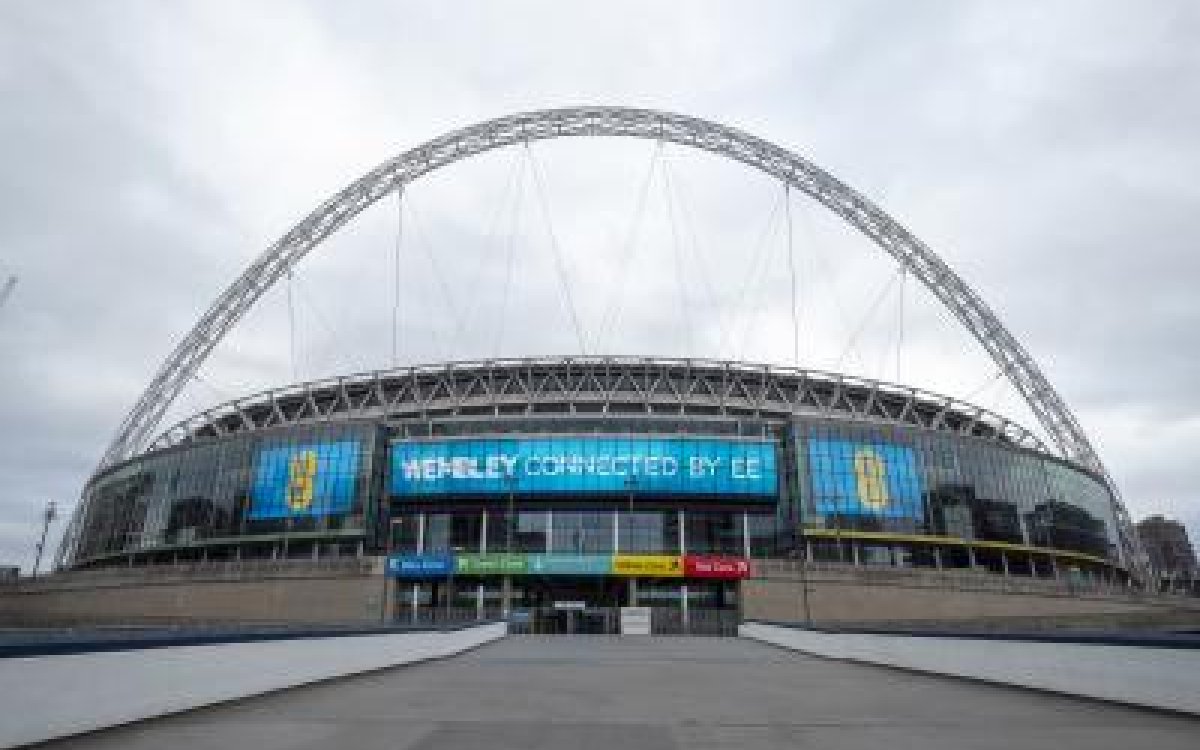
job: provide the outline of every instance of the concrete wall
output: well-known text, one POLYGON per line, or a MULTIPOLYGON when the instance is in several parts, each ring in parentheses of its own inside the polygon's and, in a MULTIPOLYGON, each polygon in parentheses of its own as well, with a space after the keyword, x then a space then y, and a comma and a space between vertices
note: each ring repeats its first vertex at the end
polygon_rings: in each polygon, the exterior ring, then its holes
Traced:
POLYGON ((47 626, 81 624, 144 624, 206 622, 379 622, 382 616, 384 579, 373 560, 356 565, 336 567, 295 565, 241 569, 217 567, 187 571, 113 571, 107 574, 55 576, 0 590, 0 626, 47 626))
MULTIPOLYGON (((888 569, 819 568, 803 573, 790 561, 755 561, 756 577, 743 582, 743 611, 748 619, 835 625, 962 626, 973 628, 1200 628, 1200 600, 1096 590, 1076 591, 1061 583, 988 575, 888 569), (807 609, 802 591, 807 582, 807 609)), ((362 558, 329 562, 223 563, 174 567, 117 569, 54 576, 0 589, 0 626, 41 626, 114 623, 149 624, 201 622, 378 622, 385 606, 381 559, 362 558)))
POLYGON ((1067 694, 1190 713, 1200 715, 1200 650, 1071 643, 1060 643, 922 636, 839 633, 826 633, 747 622, 739 630, 743 636, 811 654, 1047 690, 1067 694))
POLYGON ((0 693, 6 702, 0 728, 0 748, 47 740, 341 676, 452 655, 504 636, 505 626, 501 623, 447 632, 423 632, 163 648, 70 655, 0 659, 0 693))
POLYGON ((763 566, 756 577, 743 582, 743 609, 745 618, 779 622, 809 622, 819 625, 914 625, 1033 628, 1054 627, 1111 628, 1143 628, 1200 627, 1200 601, 1109 591, 1072 592, 1064 587, 1020 580, 1006 582, 999 577, 981 574, 938 577, 924 572, 887 571, 815 570, 802 575, 796 570, 781 570, 763 566))

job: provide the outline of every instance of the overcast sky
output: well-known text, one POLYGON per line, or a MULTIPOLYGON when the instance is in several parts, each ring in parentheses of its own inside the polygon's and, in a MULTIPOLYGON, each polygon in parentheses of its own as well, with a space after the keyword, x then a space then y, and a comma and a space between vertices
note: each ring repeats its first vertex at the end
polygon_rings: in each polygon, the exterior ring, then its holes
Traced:
MULTIPOLYGON (((651 3, 155 2, 8 0, 0 7, 0 278, 20 278, 0 317, 0 563, 30 565, 41 509, 48 498, 70 507, 120 420, 174 344, 253 258, 323 199, 385 159, 451 129, 516 111, 581 104, 617 104, 670 110, 731 124, 799 152, 854 186, 921 237, 974 287, 1037 359, 1095 441, 1137 518, 1158 511, 1200 527, 1199 333, 1200 121, 1200 3, 1164 1, 651 3)), ((575 307, 588 351, 793 361, 789 250, 797 272, 800 364, 900 381, 977 401, 1035 428, 1033 419, 969 338, 892 262, 818 206, 737 164, 654 143, 589 140, 502 151, 447 168, 410 188, 398 245, 394 198, 375 206, 305 260, 287 285, 272 290, 216 352, 170 413, 174 420, 219 401, 304 378, 440 359, 579 352, 568 310, 575 307)))

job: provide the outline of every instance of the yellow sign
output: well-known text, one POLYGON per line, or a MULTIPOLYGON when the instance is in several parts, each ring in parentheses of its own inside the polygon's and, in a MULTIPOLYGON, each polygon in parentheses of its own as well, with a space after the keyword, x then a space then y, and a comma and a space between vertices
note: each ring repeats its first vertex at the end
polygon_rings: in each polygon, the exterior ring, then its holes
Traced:
POLYGON ((313 501, 315 485, 315 479, 318 465, 317 456, 314 451, 303 451, 293 456, 290 460, 286 500, 289 509, 293 511, 303 511, 309 509, 313 501))
POLYGON ((656 577, 682 577, 684 574, 682 558, 678 556, 656 555, 617 555, 613 557, 612 568, 612 573, 616 575, 656 577))
POLYGON ((890 500, 887 484, 887 467, 883 458, 870 448, 863 446, 855 451, 853 462, 856 480, 858 499, 864 507, 874 510, 878 510, 886 508, 890 500))

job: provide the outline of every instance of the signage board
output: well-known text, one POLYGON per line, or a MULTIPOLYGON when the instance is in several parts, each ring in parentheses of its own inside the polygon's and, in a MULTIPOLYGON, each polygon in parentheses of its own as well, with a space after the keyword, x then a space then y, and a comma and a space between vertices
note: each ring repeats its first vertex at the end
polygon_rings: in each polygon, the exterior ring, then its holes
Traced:
POLYGON ((508 618, 509 622, 523 624, 531 622, 532 618, 532 614, 529 610, 515 609, 510 612, 508 618))
POLYGON ((621 635, 650 635, 652 611, 651 607, 621 607, 621 635))
POLYGON ((657 555, 617 555, 612 558, 612 573, 616 575, 631 576, 660 577, 680 577, 684 576, 682 561, 679 556, 657 555))
POLYGON ((526 573, 532 575, 608 575, 612 570, 612 556, 595 554, 526 554, 526 573))
POLYGON ((751 564, 747 558, 710 555, 626 555, 576 554, 518 554, 492 553, 488 554, 395 554, 387 557, 386 576, 397 578, 436 578, 454 575, 611 575, 638 577, 682 577, 732 580, 749 577, 751 564))
POLYGON ((586 602, 575 600, 567 600, 565 601, 553 601, 553 608, 556 610, 565 610, 580 611, 586 609, 586 602))
POLYGON ((690 578, 703 578, 732 580, 746 578, 750 573, 750 563, 748 559, 741 557, 735 557, 708 555, 687 555, 683 557, 684 574, 690 578))
POLYGON ((446 438, 396 441, 391 444, 389 489, 393 497, 464 495, 598 494, 634 497, 648 495, 734 497, 745 500, 773 502, 777 496, 776 441, 764 439, 589 435, 568 437, 538 437, 446 438))
POLYGON ((436 578, 449 576, 455 570, 455 558, 450 555, 412 555, 398 554, 387 557, 387 563, 386 572, 389 577, 400 578, 436 578))
POLYGON ((248 517, 253 520, 326 515, 349 512, 353 506, 360 462, 361 448, 358 441, 332 441, 268 447, 259 450, 251 492, 251 505, 248 517))
POLYGON ((825 515, 849 515, 923 519, 923 486, 914 451, 911 446, 895 442, 854 440, 814 437, 809 439, 807 460, 816 512, 825 515))
POLYGON ((455 573, 461 575, 514 574, 524 574, 527 569, 527 556, 519 554, 499 554, 465 554, 457 555, 455 573))

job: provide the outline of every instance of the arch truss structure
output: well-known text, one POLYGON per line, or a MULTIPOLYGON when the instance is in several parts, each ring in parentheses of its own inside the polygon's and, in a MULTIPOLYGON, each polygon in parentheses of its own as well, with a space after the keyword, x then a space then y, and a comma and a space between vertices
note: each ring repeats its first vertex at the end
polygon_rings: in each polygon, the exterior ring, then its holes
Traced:
MULTIPOLYGON (((147 447, 165 412, 224 336, 264 293, 317 245, 374 203, 440 167, 495 149, 542 140, 570 137, 632 137, 692 147, 744 163, 813 198, 861 232, 921 281, 979 342, 1026 401, 1062 456, 1109 477, 1074 414, 1028 353, 975 291, 916 236, 853 188, 796 153, 735 128, 689 116, 651 110, 619 107, 575 107, 522 113, 483 122, 438 137, 386 161, 325 201, 260 255, 229 288, 223 292, 167 358, 123 421, 102 459, 98 471, 129 458, 147 447)), ((1127 514, 1118 500, 1114 508, 1125 544, 1134 545, 1127 514)))

